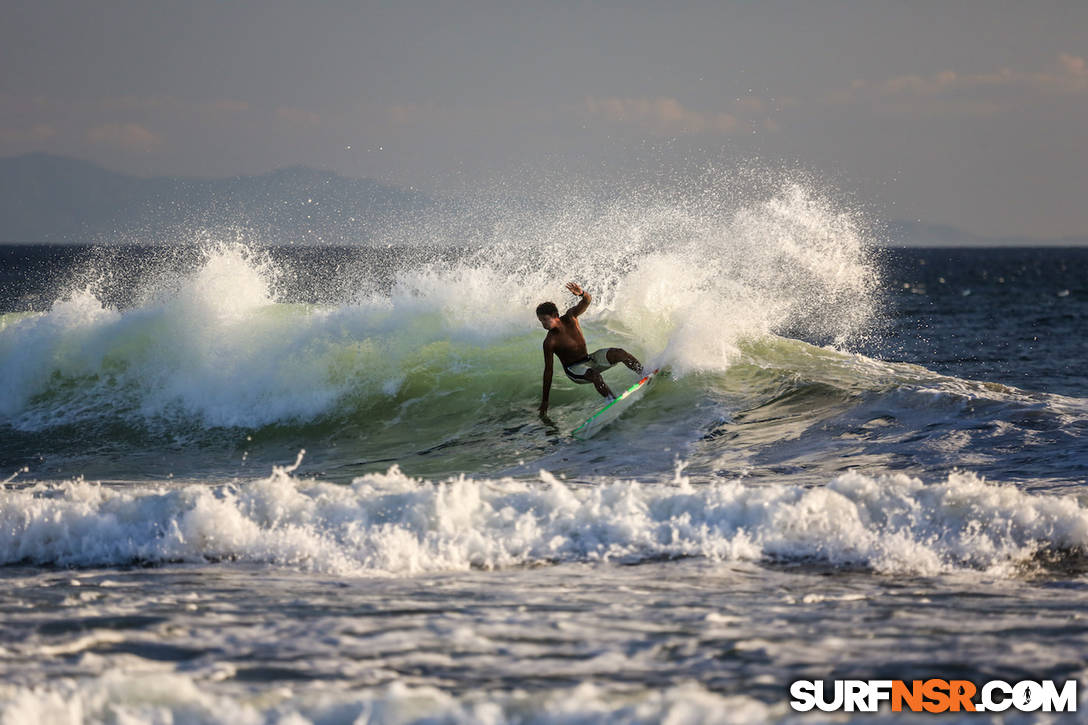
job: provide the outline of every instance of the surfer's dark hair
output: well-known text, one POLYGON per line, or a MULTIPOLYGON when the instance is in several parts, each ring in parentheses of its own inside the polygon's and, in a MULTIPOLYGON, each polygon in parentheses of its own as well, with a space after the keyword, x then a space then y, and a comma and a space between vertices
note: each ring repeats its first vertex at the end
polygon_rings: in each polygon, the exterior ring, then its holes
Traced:
POLYGON ((536 309, 536 314, 539 315, 559 316, 559 311, 555 303, 550 301, 548 302, 544 302, 538 305, 536 309))

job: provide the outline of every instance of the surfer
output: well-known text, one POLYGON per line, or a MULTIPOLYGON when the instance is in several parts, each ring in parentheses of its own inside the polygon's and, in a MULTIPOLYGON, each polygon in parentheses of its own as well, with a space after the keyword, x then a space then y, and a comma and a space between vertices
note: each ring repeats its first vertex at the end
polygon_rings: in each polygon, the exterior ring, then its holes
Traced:
POLYGON ((643 374, 642 366, 636 358, 621 348, 602 348, 588 355, 585 339, 577 319, 588 307, 592 300, 591 295, 572 281, 565 286, 573 294, 581 298, 580 302, 561 316, 554 302, 542 302, 536 309, 538 320, 548 332, 543 344, 544 364, 542 401, 539 409, 542 414, 547 412, 553 372, 553 355, 558 357, 568 378, 579 384, 591 383, 601 395, 609 399, 615 398, 600 373, 621 362, 639 375, 643 374))

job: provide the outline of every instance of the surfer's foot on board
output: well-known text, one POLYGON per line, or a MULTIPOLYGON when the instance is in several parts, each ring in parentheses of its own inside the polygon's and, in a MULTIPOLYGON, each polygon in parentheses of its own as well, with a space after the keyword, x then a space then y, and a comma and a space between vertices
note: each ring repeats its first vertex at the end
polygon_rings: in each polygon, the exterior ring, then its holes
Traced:
POLYGON ((609 402, 613 400, 617 397, 606 384, 605 385, 602 380, 601 385, 595 386, 598 392, 609 402))
POLYGON ((615 397, 603 378, 599 371, 591 369, 586 374, 586 376, 592 383, 599 394, 604 397, 610 400, 615 397))

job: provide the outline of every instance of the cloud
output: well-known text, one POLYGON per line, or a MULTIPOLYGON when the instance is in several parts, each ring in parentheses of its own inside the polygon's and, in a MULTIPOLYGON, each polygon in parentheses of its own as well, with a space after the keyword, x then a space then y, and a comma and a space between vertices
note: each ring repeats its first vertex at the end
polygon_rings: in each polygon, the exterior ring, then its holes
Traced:
POLYGON ((13 145, 34 144, 41 143, 51 139, 57 135, 56 129, 48 124, 40 123, 27 128, 8 128, 0 127, 0 143, 13 145))
POLYGON ((497 134, 545 133, 559 125, 566 128, 574 118, 579 123, 584 122, 585 111, 580 103, 552 103, 539 99, 525 100, 504 100, 496 102, 462 102, 454 104, 441 104, 433 102, 402 102, 389 105, 355 108, 355 117, 369 124, 376 124, 398 133, 434 133, 446 137, 455 134, 464 139, 475 137, 492 138, 497 134))
POLYGON ((433 107, 419 104, 402 103, 390 106, 387 110, 388 117, 391 123, 396 126, 404 126, 413 125, 434 116, 435 112, 433 107))
POLYGON ((1064 53, 1059 56, 1058 65, 1051 72, 1021 72, 1005 68, 992 73, 962 74, 947 70, 928 76, 908 75, 890 79, 877 86, 878 91, 889 94, 933 95, 977 88, 1022 88, 1044 93, 1079 94, 1088 91, 1088 69, 1083 58, 1064 53))
POLYGON ((65 99, 43 96, 18 96, 0 93, 0 114, 10 117, 15 116, 39 117, 41 121, 56 124, 64 120, 79 119, 85 124, 103 124, 120 117, 146 124, 150 119, 162 120, 168 119, 226 120, 250 111, 250 103, 235 99, 185 100, 167 95, 137 96, 115 96, 86 99, 65 99))
POLYGON ((175 139, 187 129, 197 129, 205 136, 214 126, 217 130, 234 126, 252 112, 249 102, 235 99, 187 100, 167 95, 135 96, 112 96, 95 98, 69 99, 39 95, 31 96, 0 93, 0 143, 11 146, 34 147, 66 153, 86 153, 88 145, 133 151, 149 151, 163 145, 163 128, 175 139))
POLYGON ((206 117, 235 115, 248 111, 250 106, 247 102, 233 99, 189 100, 163 94, 147 96, 119 96, 98 98, 90 101, 78 101, 69 103, 69 110, 100 114, 107 116, 143 116, 168 114, 172 116, 197 116, 206 117))
POLYGON ((320 125, 321 119, 318 114, 298 108, 282 106, 277 108, 275 114, 277 118, 291 125, 304 127, 320 125))
POLYGON ((383 112, 387 121, 395 127, 418 127, 437 124, 501 124, 522 123, 533 119, 535 113, 528 107, 519 103, 506 102, 495 104, 479 104, 439 105, 431 102, 421 103, 398 103, 384 108, 383 112))
POLYGON ((108 146, 121 150, 130 151, 148 152, 162 144, 162 139, 144 126, 136 123, 109 123, 90 129, 87 133, 87 138, 92 144, 108 146))
POLYGON ((896 112, 937 112, 942 113, 995 114, 1027 102, 1024 93, 1058 96, 1073 96, 1088 95, 1088 65, 1082 57, 1062 52, 1051 70, 1040 72, 1028 72, 1004 68, 990 72, 967 74, 951 70, 944 70, 930 75, 904 74, 877 82, 855 80, 848 89, 835 92, 828 98, 833 102, 848 102, 858 99, 869 99, 880 110, 896 112))
POLYGON ((874 83, 859 78, 849 86, 829 93, 825 100, 833 104, 863 102, 878 112, 893 115, 922 115, 985 116, 1008 112, 1040 102, 1040 98, 1071 98, 1088 97, 1088 66, 1084 58, 1068 53, 1062 53, 1048 71, 1038 72, 1017 71, 1009 68, 983 73, 963 73, 947 70, 928 75, 911 74, 897 75, 874 83))
POLYGON ((659 96, 651 98, 589 97, 585 98, 585 109, 592 116, 602 118, 610 122, 638 126, 655 133, 668 134, 696 134, 712 132, 727 134, 737 132, 741 126, 739 118, 731 113, 719 112, 701 112, 686 108, 677 99, 659 96))
POLYGON ((1065 53, 1059 55, 1059 73, 1053 77, 1059 87, 1066 92, 1083 93, 1088 91, 1088 67, 1084 58, 1065 53))
POLYGON ((765 100, 756 96, 748 96, 736 99, 735 107, 740 111, 753 115, 765 113, 767 105, 765 100))
POLYGON ((249 103, 242 101, 231 99, 219 99, 221 100, 212 101, 205 104, 206 109, 212 112, 228 114, 243 113, 249 110, 249 103))

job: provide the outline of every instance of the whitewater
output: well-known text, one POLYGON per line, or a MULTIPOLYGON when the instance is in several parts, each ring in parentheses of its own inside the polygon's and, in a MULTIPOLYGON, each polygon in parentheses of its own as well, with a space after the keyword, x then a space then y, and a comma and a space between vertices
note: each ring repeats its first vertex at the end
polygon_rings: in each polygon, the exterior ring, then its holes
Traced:
MULTIPOLYGON (((814 722, 787 707, 788 683, 796 679, 961 676, 967 679, 1079 679, 1085 692, 1088 583, 1088 377, 1076 366, 1088 307, 1083 250, 896 252, 878 247, 879 228, 841 202, 794 181, 743 195, 725 184, 665 193, 644 190, 610 201, 564 198, 547 205, 448 211, 389 231, 383 243, 351 248, 270 248, 233 237, 174 247, 4 248, 6 283, 0 319, 0 605, 5 633, 0 643, 0 722, 814 722), (542 333, 532 311, 543 299, 573 305, 562 284, 573 278, 594 295, 583 322, 590 347, 623 346, 665 374, 640 405, 588 443, 569 434, 600 403, 590 390, 557 381, 549 416, 539 416, 542 333)), ((621 385, 631 374, 617 368, 605 379, 621 385)))

